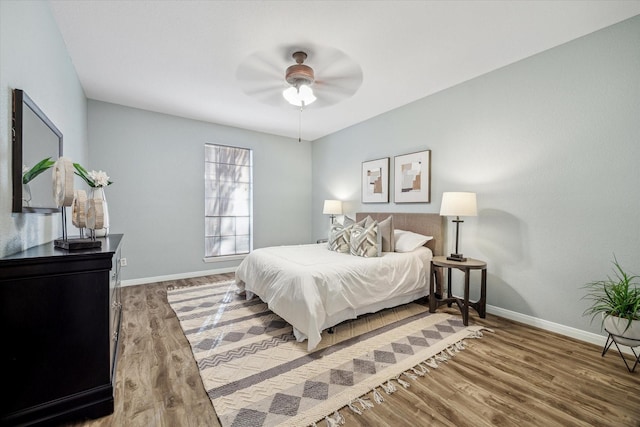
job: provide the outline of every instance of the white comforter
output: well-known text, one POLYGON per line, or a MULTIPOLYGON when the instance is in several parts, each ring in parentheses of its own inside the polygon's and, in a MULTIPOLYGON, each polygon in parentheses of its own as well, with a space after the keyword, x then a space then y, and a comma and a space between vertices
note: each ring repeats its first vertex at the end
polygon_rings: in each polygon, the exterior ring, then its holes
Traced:
POLYGON ((428 294, 430 262, 432 254, 428 248, 422 247, 412 253, 383 253, 381 257, 366 258, 330 251, 325 244, 268 247, 255 250, 242 261, 236 272, 236 280, 240 292, 247 291, 248 298, 255 294, 268 304, 270 309, 292 325, 298 339, 308 338, 308 350, 315 348, 320 341, 322 330, 358 315, 405 303, 428 294))

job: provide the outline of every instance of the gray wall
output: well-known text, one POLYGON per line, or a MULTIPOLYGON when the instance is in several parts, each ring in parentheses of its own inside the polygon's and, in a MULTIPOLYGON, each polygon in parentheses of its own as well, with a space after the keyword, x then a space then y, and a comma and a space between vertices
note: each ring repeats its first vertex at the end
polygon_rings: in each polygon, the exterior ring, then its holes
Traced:
POLYGON ((107 171, 114 183, 106 189, 110 217, 111 233, 125 233, 123 253, 129 264, 122 272, 124 280, 172 275, 228 268, 238 265, 238 261, 222 263, 204 263, 204 143, 213 143, 251 148, 254 158, 254 247, 288 244, 309 243, 311 239, 311 143, 219 125, 186 119, 90 100, 88 107, 90 169, 107 171))
POLYGON ((16 88, 24 90, 46 114, 64 135, 64 154, 76 161, 85 162, 87 154, 87 136, 86 99, 60 33, 51 13, 48 2, 1 0, 0 5, 0 237, 0 257, 52 240, 61 234, 60 215, 24 214, 11 213, 12 189, 11 161, 12 147, 11 131, 12 99, 12 90, 16 88))
MULTIPOLYGON (((582 299, 584 282, 610 275, 613 253, 626 269, 640 274, 640 139, 640 16, 464 83, 313 142, 313 237, 325 235, 328 219, 322 215, 322 201, 328 197, 346 200, 347 212, 362 210, 417 212, 438 212, 443 191, 477 191, 479 217, 466 218, 461 230, 461 250, 465 255, 488 260, 488 303, 493 306, 583 330, 600 331, 600 325, 581 315, 587 304, 582 299), (394 204, 362 205, 360 201, 360 162, 390 156, 408 153, 423 149, 432 149, 432 200, 431 204, 399 205, 394 204)), ((448 251, 452 251, 454 227, 449 227, 448 251)))

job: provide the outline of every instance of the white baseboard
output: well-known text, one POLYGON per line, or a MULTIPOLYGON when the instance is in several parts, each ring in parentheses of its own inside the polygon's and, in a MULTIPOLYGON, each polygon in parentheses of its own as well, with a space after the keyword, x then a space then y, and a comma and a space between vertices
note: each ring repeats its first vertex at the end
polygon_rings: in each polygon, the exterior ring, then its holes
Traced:
POLYGON ((170 275, 124 280, 121 281, 121 287, 146 284, 174 280, 178 280, 211 275, 236 272, 237 267, 228 267, 226 268, 221 268, 217 269, 200 271, 183 273, 170 275))
MULTIPOLYGON (((606 336, 593 333, 570 327, 519 313, 494 306, 487 305, 487 313, 493 314, 497 316, 516 321, 528 325, 556 333, 563 335, 582 341, 597 345, 603 349, 607 339, 606 336)), ((619 347, 624 353, 633 355, 631 348, 624 346, 619 347)))

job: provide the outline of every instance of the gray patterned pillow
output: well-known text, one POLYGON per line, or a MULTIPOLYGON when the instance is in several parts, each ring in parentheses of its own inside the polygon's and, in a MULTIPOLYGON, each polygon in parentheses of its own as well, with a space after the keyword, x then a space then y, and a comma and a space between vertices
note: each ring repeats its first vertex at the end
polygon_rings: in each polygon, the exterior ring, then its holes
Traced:
POLYGON ((378 232, 378 226, 377 221, 374 221, 366 227, 355 224, 351 230, 349 243, 351 255, 366 257, 376 257, 380 255, 381 247, 380 236, 378 232))
POLYGON ((343 218, 343 222, 342 222, 345 227, 351 225, 355 224, 355 220, 352 219, 346 215, 343 218))
POLYGON ((354 226, 353 222, 352 224, 346 225, 335 223, 330 226, 328 238, 328 249, 334 251, 344 253, 350 253, 350 248, 349 244, 351 231, 354 226))

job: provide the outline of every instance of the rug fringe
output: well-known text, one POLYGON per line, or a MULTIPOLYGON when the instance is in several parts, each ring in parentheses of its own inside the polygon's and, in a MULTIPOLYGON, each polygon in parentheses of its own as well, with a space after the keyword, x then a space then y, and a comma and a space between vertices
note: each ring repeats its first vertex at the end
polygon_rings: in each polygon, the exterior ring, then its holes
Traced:
POLYGON ((406 371, 402 374, 405 376, 410 379, 414 380, 417 379, 418 376, 413 374, 412 372, 406 371))
MULTIPOLYGON (((404 388, 410 387, 410 383, 400 378, 403 375, 411 380, 416 380, 421 377, 430 372, 428 368, 437 369, 439 364, 446 363, 458 353, 466 349, 468 345, 465 339, 469 338, 474 339, 478 339, 483 337, 482 330, 493 333, 495 331, 489 328, 483 327, 482 328, 471 332, 463 339, 449 346, 434 356, 419 363, 412 368, 382 383, 378 386, 387 394, 391 394, 398 390, 392 380, 404 388)), ((348 408, 357 415, 362 415, 364 410, 374 408, 374 404, 366 397, 370 392, 375 403, 382 404, 384 401, 383 395, 374 387, 373 389, 361 396, 349 402, 344 408, 348 408)), ((327 427, 338 427, 345 424, 345 420, 338 410, 332 415, 326 415, 325 420, 327 427)), ((312 423, 310 427, 317 427, 317 423, 312 423)))
POLYGON ((357 399, 361 406, 364 410, 370 409, 374 407, 374 404, 367 398, 362 397, 357 399))
POLYGON ((353 401, 350 401, 348 405, 346 406, 350 409, 355 413, 359 415, 363 414, 362 413, 362 411, 357 407, 353 405, 353 401))
MULTIPOLYGON (((327 427, 337 427, 340 425, 344 425, 346 421, 345 420, 343 416, 337 411, 332 415, 334 416, 329 415, 325 417, 325 422, 326 420, 327 427)), ((316 427, 316 425, 314 422, 313 426, 316 427)))
POLYGON ((380 386, 386 393, 387 394, 391 394, 397 390, 394 384, 389 380, 388 380, 386 386, 383 382, 380 386))
POLYGON ((401 379, 400 376, 398 376, 394 378, 398 384, 405 388, 409 388, 410 387, 410 383, 401 379))
POLYGON ((423 362, 424 363, 428 366, 434 369, 437 369, 438 367, 438 365, 434 357, 431 358, 423 362))
POLYGON ((382 394, 381 395, 375 387, 372 392, 373 394, 374 401, 379 404, 383 403, 384 401, 382 394))

